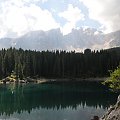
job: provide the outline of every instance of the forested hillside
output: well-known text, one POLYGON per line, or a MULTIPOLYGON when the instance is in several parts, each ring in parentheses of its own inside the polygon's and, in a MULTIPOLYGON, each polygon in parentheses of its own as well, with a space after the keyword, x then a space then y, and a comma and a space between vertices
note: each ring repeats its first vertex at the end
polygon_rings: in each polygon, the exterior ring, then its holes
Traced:
POLYGON ((98 77, 105 77, 109 75, 109 70, 113 70, 119 65, 120 59, 120 48, 114 48, 106 50, 94 51, 89 50, 91 49, 87 49, 82 53, 77 53, 73 51, 69 52, 55 50, 57 51, 41 51, 43 52, 37 51, 25 50, 21 49, 9 48, 8 50, 4 49, 0 50, 0 79, 4 78, 8 76, 12 73, 14 72, 17 76, 18 78, 22 79, 25 77, 33 77, 40 78, 38 77, 53 78, 79 78, 98 77))

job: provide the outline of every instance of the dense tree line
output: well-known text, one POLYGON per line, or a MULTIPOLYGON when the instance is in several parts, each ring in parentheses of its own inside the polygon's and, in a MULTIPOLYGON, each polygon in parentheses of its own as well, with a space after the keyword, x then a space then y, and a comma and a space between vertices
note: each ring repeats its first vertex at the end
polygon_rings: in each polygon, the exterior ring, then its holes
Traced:
POLYGON ((24 77, 37 77, 56 78, 77 78, 96 77, 101 77, 108 76, 109 74, 109 70, 113 70, 119 65, 120 59, 120 48, 114 48, 106 50, 94 51, 89 50, 91 49, 87 49, 82 53, 77 53, 74 51, 69 52, 56 50, 57 51, 37 51, 18 49, 12 48, 8 48, 10 49, 4 49, 0 50, 0 79, 4 78, 8 76, 13 72, 15 73, 17 77, 21 79, 24 77))

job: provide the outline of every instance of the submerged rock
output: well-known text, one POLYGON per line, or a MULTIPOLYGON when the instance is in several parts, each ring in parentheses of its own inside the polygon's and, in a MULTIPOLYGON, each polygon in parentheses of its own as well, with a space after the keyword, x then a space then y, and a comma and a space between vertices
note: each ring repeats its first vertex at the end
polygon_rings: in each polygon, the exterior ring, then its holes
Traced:
POLYGON ((107 112, 100 120, 120 120, 120 96, 119 94, 117 101, 117 103, 113 106, 110 107, 107 112))
POLYGON ((93 119, 90 120, 99 120, 99 117, 98 116, 94 116, 93 119))

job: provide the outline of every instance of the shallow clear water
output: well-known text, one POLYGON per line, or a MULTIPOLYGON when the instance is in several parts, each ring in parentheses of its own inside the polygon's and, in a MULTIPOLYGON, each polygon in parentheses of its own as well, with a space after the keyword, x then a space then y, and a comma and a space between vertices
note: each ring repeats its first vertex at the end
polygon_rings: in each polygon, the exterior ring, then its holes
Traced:
POLYGON ((104 114, 106 110, 110 105, 115 103, 117 98, 117 94, 110 92, 103 86, 99 83, 95 82, 72 82, 68 83, 63 82, 65 83, 55 83, 49 84, 51 83, 43 84, 29 84, 23 85, 25 84, 19 85, 12 84, 8 85, 0 85, 0 120, 89 120, 95 115, 99 116, 100 117, 104 114))

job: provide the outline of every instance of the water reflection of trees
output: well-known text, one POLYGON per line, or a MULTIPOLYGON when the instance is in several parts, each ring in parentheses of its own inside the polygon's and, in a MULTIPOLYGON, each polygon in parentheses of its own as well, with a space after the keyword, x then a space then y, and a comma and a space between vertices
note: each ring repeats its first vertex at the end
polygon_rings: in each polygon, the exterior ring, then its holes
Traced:
POLYGON ((69 86, 71 85, 56 85, 44 84, 42 85, 17 85, 1 86, 0 89, 0 113, 1 115, 5 113, 6 115, 10 115, 14 113, 14 112, 21 113, 24 111, 28 111, 29 113, 33 108, 37 108, 56 109, 63 109, 69 107, 73 109, 76 109, 78 105, 82 106, 82 107, 86 106, 95 107, 95 108, 100 107, 105 108, 114 103, 117 97, 117 94, 111 93, 107 91, 108 92, 99 91, 100 89, 99 87, 93 91, 90 85, 90 90, 89 90, 87 85, 87 88, 85 92, 82 89, 82 87, 78 87, 78 85, 71 84, 73 85, 69 86))

